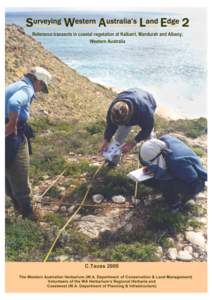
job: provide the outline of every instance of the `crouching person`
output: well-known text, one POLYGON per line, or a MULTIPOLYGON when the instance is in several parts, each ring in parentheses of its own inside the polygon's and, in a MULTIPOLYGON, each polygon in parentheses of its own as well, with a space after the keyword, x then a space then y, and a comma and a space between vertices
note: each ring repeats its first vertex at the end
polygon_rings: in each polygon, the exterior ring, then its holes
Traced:
POLYGON ((19 211, 24 217, 32 218, 35 219, 36 217, 33 213, 31 201, 31 191, 29 183, 29 154, 30 138, 33 134, 27 122, 29 118, 30 105, 35 98, 35 94, 38 92, 48 93, 48 83, 51 78, 51 76, 48 71, 40 67, 34 67, 30 72, 26 74, 22 79, 11 84, 6 88, 5 95, 5 153, 6 170, 5 173, 6 193, 13 201, 15 209, 19 211))
POLYGON ((200 192, 204 189, 205 183, 207 180, 207 172, 203 167, 197 155, 185 144, 174 136, 169 135, 165 135, 158 139, 152 139, 147 141, 140 147, 139 156, 141 164, 146 166, 146 171, 152 173, 154 177, 143 182, 146 185, 154 188, 158 190, 162 193, 168 204, 173 211, 180 209, 182 200, 186 201, 200 192))
MULTIPOLYGON (((112 102, 108 110, 107 117, 107 123, 106 128, 104 134, 104 139, 101 147, 101 151, 107 151, 110 140, 114 135, 115 142, 118 142, 121 146, 123 143, 122 151, 126 153, 133 149, 137 143, 141 141, 149 138, 154 126, 154 113, 156 109, 156 102, 153 96, 148 92, 138 88, 134 88, 121 92, 112 102), (131 129, 135 125, 139 126, 141 130, 135 137, 131 143, 124 143, 131 129)), ((113 163, 117 164, 119 159, 113 163)))

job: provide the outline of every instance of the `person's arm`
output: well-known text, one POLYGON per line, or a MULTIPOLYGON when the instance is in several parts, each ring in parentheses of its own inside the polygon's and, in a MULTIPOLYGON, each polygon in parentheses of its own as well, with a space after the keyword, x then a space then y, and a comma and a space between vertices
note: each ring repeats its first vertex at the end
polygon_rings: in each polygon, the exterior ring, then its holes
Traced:
POLYGON ((136 136, 135 138, 135 142, 138 143, 143 140, 146 140, 150 135, 153 129, 154 125, 154 118, 153 113, 145 117, 145 120, 141 120, 143 121, 139 124, 142 129, 136 136))
POLYGON ((21 109, 22 106, 27 103, 28 99, 28 94, 23 90, 19 90, 11 96, 8 100, 7 107, 8 115, 8 119, 9 119, 5 129, 5 135, 7 136, 14 133, 16 134, 16 127, 18 119, 21 109))
POLYGON ((6 125, 5 130, 5 135, 6 137, 14 133, 15 134, 17 134, 17 127, 18 115, 20 115, 16 112, 10 112, 8 116, 9 121, 8 122, 6 125))
POLYGON ((107 114, 107 117, 106 122, 107 120, 106 128, 104 134, 104 139, 108 141, 109 143, 111 139, 115 133, 118 127, 118 126, 113 123, 112 123, 110 115, 110 108, 107 114))
POLYGON ((107 151, 109 143, 112 137, 116 131, 118 127, 118 126, 112 123, 110 116, 110 110, 109 108, 107 115, 106 123, 107 121, 106 128, 104 134, 104 138, 101 145, 100 150, 101 153, 105 151, 107 151))

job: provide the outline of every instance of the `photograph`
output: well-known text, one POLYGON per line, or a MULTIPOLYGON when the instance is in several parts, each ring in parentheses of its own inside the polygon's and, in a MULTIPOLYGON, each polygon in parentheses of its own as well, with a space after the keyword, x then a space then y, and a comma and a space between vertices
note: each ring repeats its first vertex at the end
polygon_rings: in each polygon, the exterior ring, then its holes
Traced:
MULTIPOLYGON (((173 270, 182 262, 185 270, 196 263, 207 268, 207 33, 207 8, 147 8, 136 10, 79 10, 68 8, 8 7, 5 12, 5 263, 55 263, 59 267, 61 263, 80 262, 89 270, 105 268, 112 273, 122 263, 159 263, 165 266, 170 263, 173 270)), ((153 289, 156 284, 154 280, 146 286, 153 289)))

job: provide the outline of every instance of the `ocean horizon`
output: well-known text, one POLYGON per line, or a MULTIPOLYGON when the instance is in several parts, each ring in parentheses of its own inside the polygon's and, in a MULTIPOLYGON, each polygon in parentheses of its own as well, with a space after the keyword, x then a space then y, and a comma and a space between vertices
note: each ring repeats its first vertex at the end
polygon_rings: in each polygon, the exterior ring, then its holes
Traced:
POLYGON ((120 90, 137 87, 144 89, 152 93, 158 103, 185 117, 207 117, 206 93, 207 83, 206 36, 205 11, 192 9, 180 12, 114 12, 104 12, 48 11, 28 11, 23 9, 23 11, 6 11, 6 24, 16 24, 22 26, 27 34, 31 35, 47 49, 57 56, 65 63, 82 75, 88 77, 91 81, 120 90), (171 18, 189 18, 190 27, 182 27, 162 28, 158 26, 151 26, 147 28, 131 27, 127 24, 114 26, 100 27, 90 24, 83 26, 75 26, 71 27, 42 25, 29 27, 26 26, 26 19, 30 17, 34 20, 43 18, 47 19, 75 18, 97 19, 101 17, 129 19, 148 18, 154 19, 162 17, 171 18), (126 42, 108 43, 108 39, 124 40, 126 42), (160 36, 160 33, 173 32, 174 36, 160 36), (44 33, 61 33, 61 36, 49 36, 44 33), (141 35, 148 32, 155 36, 141 35), (124 35, 124 33, 131 33, 131 35, 124 35), (116 38, 111 34, 118 34, 116 38), (92 38, 96 42, 89 42, 92 38), (78 36, 73 36, 74 31, 78 36), (87 34, 92 32, 92 37, 87 34), (34 33, 40 33, 37 37, 34 33))

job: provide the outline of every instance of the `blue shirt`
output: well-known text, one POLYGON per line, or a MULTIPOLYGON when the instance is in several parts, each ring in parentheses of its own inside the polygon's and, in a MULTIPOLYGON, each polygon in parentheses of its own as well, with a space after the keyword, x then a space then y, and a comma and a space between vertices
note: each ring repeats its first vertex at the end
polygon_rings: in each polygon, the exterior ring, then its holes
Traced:
POLYGON ((29 78, 25 77, 22 78, 22 79, 13 83, 6 87, 5 94, 5 118, 8 118, 9 113, 12 112, 17 112, 19 115, 18 120, 21 121, 25 121, 29 118, 30 112, 30 106, 32 102, 33 98, 35 98, 35 92, 32 83, 29 78))
POLYGON ((159 138, 163 141, 168 145, 170 151, 166 154, 165 158, 168 170, 174 177, 186 182, 189 183, 199 178, 204 181, 207 181, 207 173, 195 152, 184 143, 180 140, 173 136, 169 135, 165 135, 159 138))
MULTIPOLYGON (((204 185, 203 183, 207 180, 207 173, 200 161, 197 155, 184 143, 180 140, 173 136, 169 135, 164 135, 159 139, 166 143, 168 147, 168 151, 164 152, 163 156, 166 162, 167 170, 163 172, 158 172, 154 179, 160 180, 164 180, 164 175, 169 175, 171 179, 178 179, 192 187, 195 193, 199 193, 202 189, 204 185)), ((148 167, 155 174, 155 164, 148 167)))
POLYGON ((156 107, 156 102, 154 98, 151 94, 141 89, 135 88, 134 89, 130 89, 118 94, 116 98, 112 103, 109 108, 107 115, 107 124, 104 135, 104 138, 110 141, 112 137, 118 128, 118 126, 112 122, 111 117, 111 111, 114 104, 118 101, 123 100, 133 105, 134 111, 133 115, 131 119, 126 126, 132 126, 137 125, 141 127, 142 129, 135 138, 135 140, 137 143, 148 138, 153 128, 154 124, 154 114, 156 107))

